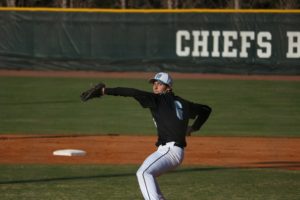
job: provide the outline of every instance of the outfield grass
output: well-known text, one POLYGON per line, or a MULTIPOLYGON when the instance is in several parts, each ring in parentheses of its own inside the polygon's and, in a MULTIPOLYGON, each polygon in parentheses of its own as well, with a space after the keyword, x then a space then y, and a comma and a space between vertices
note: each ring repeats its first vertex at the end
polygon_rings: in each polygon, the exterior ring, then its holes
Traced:
MULTIPOLYGON (((45 78, 13 77, 0 77, 0 134, 15 133, 23 133, 30 134, 34 133, 47 134, 105 134, 109 133, 130 134, 156 134, 149 110, 141 108, 139 104, 131 98, 105 96, 102 100, 93 100, 83 104, 79 98, 80 93, 92 84, 96 84, 100 80, 93 78, 45 78)), ((199 134, 204 135, 249 136, 300 136, 300 82, 292 81, 211 80, 175 80, 174 89, 175 93, 187 99, 209 105, 213 108, 213 113, 199 134)), ((125 86, 151 91, 151 87, 145 80, 133 79, 101 79, 110 87, 125 86)))
MULTIPOLYGON (((86 199, 125 200, 142 199, 135 175, 138 166, 130 166, 64 165, 0 165, 0 192, 2 200, 21 199, 35 199, 52 200, 66 199, 79 200, 86 199)), ((162 190, 167 199, 176 200, 251 200, 298 200, 300 195, 299 189, 300 187, 300 171, 260 169, 234 169, 206 167, 182 167, 174 172, 166 174, 158 179, 162 190)))
MULTIPOLYGON (((46 78, 0 77, 0 134, 17 133, 30 134, 104 134, 108 133, 154 135, 155 131, 149 111, 141 108, 137 102, 130 98, 121 98, 106 96, 100 100, 93 100, 86 103, 80 102, 79 96, 81 92, 100 80, 85 78, 46 78)), ((229 80, 175 80, 175 92, 179 95, 196 102, 210 105, 213 109, 212 115, 199 134, 206 135, 235 136, 300 136, 300 102, 300 82, 286 81, 251 81, 229 80)), ((79 199, 131 200, 142 199, 135 176, 138 166, 80 165, 8 165, 0 164, 0 200, 21 199, 41 199, 45 200, 70 199, 74 200, 79 199)), ((185 166, 172 173, 167 174, 158 179, 162 189, 167 199, 176 200, 283 200, 299 200, 300 172, 276 169, 238 169, 189 166, 185 166)), ((150 91, 150 85, 143 80, 135 79, 103 79, 108 86, 128 86, 150 91)))

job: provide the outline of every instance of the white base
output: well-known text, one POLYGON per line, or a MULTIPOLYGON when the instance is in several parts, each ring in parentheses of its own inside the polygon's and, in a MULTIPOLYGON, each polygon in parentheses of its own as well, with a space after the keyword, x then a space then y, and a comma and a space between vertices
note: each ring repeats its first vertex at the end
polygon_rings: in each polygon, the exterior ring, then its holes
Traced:
POLYGON ((60 150, 57 150, 53 152, 53 155, 56 156, 85 156, 86 154, 87 153, 83 150, 71 149, 64 149, 60 150))

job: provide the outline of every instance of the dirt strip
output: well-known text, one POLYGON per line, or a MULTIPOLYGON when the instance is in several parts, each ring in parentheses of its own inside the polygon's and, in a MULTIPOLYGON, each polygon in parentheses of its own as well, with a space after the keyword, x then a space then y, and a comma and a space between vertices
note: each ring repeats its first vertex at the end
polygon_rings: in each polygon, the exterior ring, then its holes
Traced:
MULTIPOLYGON (((20 136, 1 135, 0 138, 0 164, 32 163, 43 164, 141 164, 144 159, 157 148, 154 145, 156 137, 152 136, 41 136, 40 135, 30 136, 18 135, 20 136), (62 156, 53 156, 53 151, 59 149, 79 149, 87 151, 87 155, 82 157, 74 156, 70 157, 62 156)), ((203 137, 193 136, 188 138, 188 146, 185 151, 185 159, 183 165, 193 165, 248 168, 256 167, 263 168, 279 168, 300 170, 300 138, 271 138, 249 137, 203 137)))
MULTIPOLYGON (((19 70, 0 70, 0 76, 13 77, 68 77, 91 78, 118 78, 116 79, 125 78, 148 79, 150 79, 156 72, 110 72, 88 71, 41 71, 19 70)), ((222 79, 229 80, 271 80, 292 81, 300 81, 300 76, 293 75, 287 76, 289 75, 245 75, 223 74, 212 74, 190 73, 184 73, 170 72, 171 76, 175 79, 210 79, 214 80, 214 79, 218 80, 222 79)))

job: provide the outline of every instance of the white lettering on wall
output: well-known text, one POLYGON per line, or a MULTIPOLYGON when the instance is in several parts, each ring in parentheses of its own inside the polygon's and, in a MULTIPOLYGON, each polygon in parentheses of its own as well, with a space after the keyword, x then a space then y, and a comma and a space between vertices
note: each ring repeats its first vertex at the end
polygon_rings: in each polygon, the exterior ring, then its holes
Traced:
MULTIPOLYGON (((221 57, 228 58, 248 58, 250 49, 255 45, 256 51, 255 57, 256 56, 259 58, 270 58, 272 55, 272 36, 270 32, 260 32, 256 33, 253 31, 222 31, 214 30, 210 31, 206 30, 195 30, 191 31, 185 30, 178 30, 176 34, 176 52, 177 56, 182 57, 210 57, 217 58, 221 57)), ((289 55, 295 56, 294 54, 298 55, 300 53, 300 49, 299 45, 300 41, 300 35, 292 35, 287 37, 293 38, 290 43, 289 55), (295 43, 295 37, 297 38, 295 43)))
POLYGON ((248 50, 251 46, 251 44, 249 40, 252 40, 252 42, 255 38, 255 33, 251 31, 242 31, 241 33, 240 31, 241 43, 241 49, 240 54, 239 54, 241 58, 247 58, 248 56, 248 50))
POLYGON ((260 58, 270 58, 272 54, 272 43, 271 45, 272 36, 270 32, 259 32, 257 36, 257 43, 260 48, 257 51, 257 56, 260 58))
POLYGON ((237 57, 237 49, 233 48, 234 44, 233 43, 234 40, 237 40, 237 32, 235 31, 223 31, 223 32, 222 36, 223 34, 224 41, 223 45, 224 49, 222 53, 222 56, 225 57, 237 57))
POLYGON ((300 58, 300 32, 294 32, 290 31, 292 32, 287 32, 288 42, 288 51, 286 55, 287 58, 300 58))
POLYGON ((211 55, 213 56, 211 57, 220 57, 219 43, 220 31, 212 31, 213 43, 213 50, 211 55))
POLYGON ((192 31, 194 45, 193 48, 192 56, 195 57, 207 57, 209 56, 208 47, 208 40, 209 32, 207 31, 192 31), (201 51, 199 51, 199 48, 201 48, 201 51))
POLYGON ((190 55, 190 48, 187 46, 184 47, 183 45, 185 42, 183 41, 190 40, 190 33, 188 31, 184 30, 179 30, 181 31, 177 31, 176 38, 176 54, 181 57, 186 57, 190 55))

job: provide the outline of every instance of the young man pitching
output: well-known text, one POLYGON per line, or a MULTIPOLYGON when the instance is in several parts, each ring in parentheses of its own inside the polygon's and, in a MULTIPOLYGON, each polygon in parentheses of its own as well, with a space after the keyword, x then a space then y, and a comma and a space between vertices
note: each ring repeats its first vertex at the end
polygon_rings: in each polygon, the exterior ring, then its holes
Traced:
POLYGON ((165 200, 156 179, 159 176, 179 166, 183 160, 184 156, 184 149, 186 146, 186 141, 185 137, 190 135, 193 132, 199 130, 208 118, 211 112, 211 108, 209 106, 190 102, 174 94, 172 89, 173 83, 171 76, 167 73, 161 72, 156 74, 153 78, 148 81, 152 84, 153 93, 139 90, 138 89, 121 87, 112 88, 108 88, 102 83, 100 83, 93 88, 86 91, 81 94, 81 100, 86 101, 95 97, 100 97, 104 95, 108 95, 128 97, 132 97, 139 102, 142 107, 150 109, 157 131, 158 138, 157 139, 156 146, 158 147, 156 151, 147 157, 136 173, 139 185, 143 196, 145 200, 165 200), (194 119, 193 125, 189 126, 189 119, 194 119))

